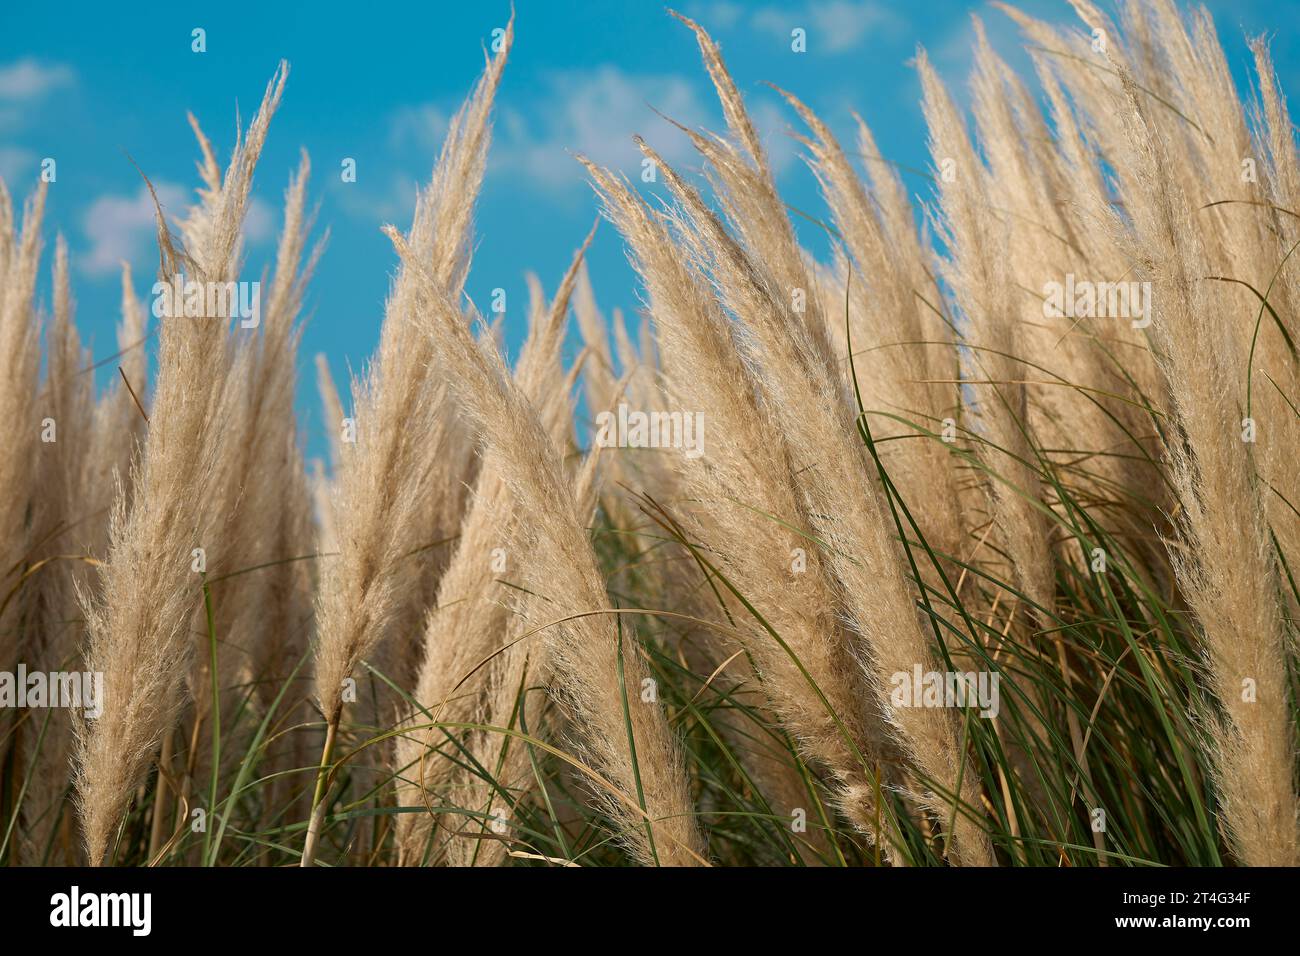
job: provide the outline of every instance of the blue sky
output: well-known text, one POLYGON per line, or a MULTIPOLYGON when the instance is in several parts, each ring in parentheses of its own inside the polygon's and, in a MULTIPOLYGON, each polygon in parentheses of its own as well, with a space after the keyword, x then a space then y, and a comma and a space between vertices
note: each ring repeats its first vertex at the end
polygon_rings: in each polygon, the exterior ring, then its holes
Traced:
MULTIPOLYGON (((61 230, 71 247, 79 324, 98 358, 113 353, 119 294, 119 259, 133 263, 138 294, 145 298, 156 267, 150 210, 127 154, 152 178, 170 212, 180 212, 193 195, 197 151, 184 114, 192 110, 224 158, 233 142, 237 107, 247 122, 280 57, 292 65, 287 89, 259 168, 247 230, 248 276, 255 279, 274 248, 283 189, 303 147, 314 163, 311 193, 331 239, 309 294, 299 401, 312 455, 324 449, 310 356, 324 351, 338 375, 362 367, 376 344, 395 254, 378 229, 385 221, 407 226, 416 185, 427 181, 446 124, 483 66, 483 46, 509 17, 509 2, 179 4, 11 3, 0 10, 0 173, 16 196, 27 193, 47 155, 59 164, 48 207, 48 237, 61 230), (340 181, 342 158, 356 159, 357 182, 340 181), (191 30, 206 30, 206 53, 191 51, 191 30)), ((656 3, 516 0, 516 45, 500 91, 493 151, 477 217, 477 250, 468 292, 482 305, 496 286, 507 290, 508 345, 522 334, 526 270, 536 271, 550 293, 595 218, 598 208, 571 150, 635 175, 639 158, 629 136, 639 131, 673 162, 696 165, 684 139, 654 114, 652 106, 688 125, 722 127, 692 35, 656 3)), ((919 42, 951 85, 962 86, 970 66, 971 12, 983 17, 995 45, 1018 67, 1027 65, 1010 21, 987 4, 952 0, 681 0, 679 7, 713 32, 768 141, 783 193, 798 208, 820 210, 816 189, 786 131, 793 121, 764 80, 797 93, 839 131, 847 131, 855 109, 871 124, 885 156, 912 167, 927 166, 917 80, 909 62, 919 42), (790 29, 807 29, 808 52, 791 52, 790 29)), ((1244 33, 1270 32, 1285 91, 1300 88, 1300 53, 1292 4, 1222 0, 1210 4, 1242 90, 1249 89, 1244 33)), ((607 314, 616 305, 633 317, 639 303, 636 286, 616 233, 603 223, 588 257, 599 302, 607 314)), ((1064 0, 1026 0, 1022 10, 1065 23, 1073 16, 1064 0)), ((47 267, 40 295, 50 299, 47 267)))

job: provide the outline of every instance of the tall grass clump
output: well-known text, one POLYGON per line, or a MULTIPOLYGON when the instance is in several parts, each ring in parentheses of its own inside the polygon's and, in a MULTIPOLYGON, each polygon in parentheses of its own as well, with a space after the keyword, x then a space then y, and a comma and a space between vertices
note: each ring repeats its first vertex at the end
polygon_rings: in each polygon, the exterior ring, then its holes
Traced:
MULTIPOLYGON (((1114 14, 1076 0, 1077 26, 1052 25, 996 3, 1023 33, 1033 76, 1017 75, 976 18, 968 98, 917 49, 929 170, 908 170, 881 155, 867 115, 842 128, 779 89, 824 208, 789 207, 750 109, 707 27, 673 13, 700 53, 726 127, 683 130, 695 158, 670 163, 653 136, 632 141, 657 176, 639 183, 580 154, 596 226, 559 277, 529 276, 522 349, 469 298, 475 206, 489 166, 493 113, 515 37, 511 22, 454 119, 405 230, 386 225, 394 266, 374 357, 345 382, 316 358, 329 462, 308 461, 294 399, 312 274, 339 266, 316 240, 307 155, 290 175, 257 328, 172 308, 152 328, 126 268, 116 355, 96 359, 76 329, 73 254, 60 238, 42 265, 43 186, 18 211, 0 184, 0 418, 14 428, 0 467, 0 668, 102 673, 103 713, 32 706, 0 709, 0 861, 18 864, 301 866, 1289 866, 1300 862, 1296 765, 1300 547, 1299 162, 1291 117, 1265 39, 1248 38, 1253 96, 1239 96, 1211 17, 1164 0, 1123 0, 1114 14), (596 301, 587 254, 601 242, 620 246, 637 276, 638 324, 596 301), (656 423, 658 442, 610 426, 632 414, 656 423), (97 395, 95 367, 115 372, 97 395)), ((254 172, 286 85, 283 64, 225 166, 198 126, 200 188, 189 210, 157 209, 160 281, 238 282, 254 172)))

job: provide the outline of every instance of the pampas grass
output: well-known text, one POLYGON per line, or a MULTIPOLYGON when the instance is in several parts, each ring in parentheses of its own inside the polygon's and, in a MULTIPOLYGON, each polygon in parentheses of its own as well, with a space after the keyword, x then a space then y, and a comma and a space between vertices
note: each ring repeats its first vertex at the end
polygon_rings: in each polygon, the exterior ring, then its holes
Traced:
MULTIPOLYGON (((220 473, 216 422, 231 411, 225 387, 229 345, 220 319, 192 323, 170 313, 161 320, 158 373, 149 425, 130 502, 119 495, 110 526, 112 542, 100 584, 101 596, 84 601, 88 627, 86 668, 104 674, 105 697, 116 702, 79 731, 77 796, 90 864, 104 863, 133 794, 167 732, 173 728, 183 702, 182 691, 192 658, 188 624, 203 595, 195 569, 193 549, 211 547, 220 522, 230 515, 213 515, 204 507, 215 491, 213 477, 220 473)), ((192 218, 194 247, 178 254, 159 209, 160 281, 167 282, 181 270, 202 281, 224 282, 236 273, 239 232, 251 187, 253 170, 284 86, 286 67, 271 83, 244 141, 237 145, 224 177, 218 184, 210 152, 207 202, 192 218)))
MULTIPOLYGON (((1264 40, 1248 39, 1257 95, 1243 104, 1210 18, 1163 0, 1124 1, 1114 17, 1077 0, 1078 27, 1053 26, 997 3, 1025 35, 1035 75, 1016 76, 975 19, 969 117, 923 49, 916 55, 933 181, 915 189, 880 152, 866 116, 854 116, 851 143, 791 91, 781 90, 826 213, 792 215, 736 80, 706 26, 676 14, 719 98, 725 130, 684 129, 699 161, 668 163, 653 138, 633 140, 658 176, 640 185, 579 155, 603 217, 560 276, 528 276, 528 308, 489 324, 467 293, 475 205, 489 159, 492 111, 514 37, 512 23, 456 116, 406 230, 385 226, 396 264, 374 358, 346 381, 316 359, 329 462, 307 461, 294 404, 302 323, 315 270, 335 267, 314 231, 307 156, 289 176, 283 225, 255 330, 168 312, 154 330, 125 269, 117 355, 95 361, 76 330, 71 256, 61 239, 41 266, 43 187, 17 213, 0 185, 0 420, 13 425, 0 485, 0 669, 102 671, 104 713, 6 707, 0 729, 0 858, 9 863, 489 866, 1120 866, 1300 864, 1296 767, 1300 394, 1297 330, 1300 165, 1285 97, 1264 40), (592 243, 620 244, 638 276, 639 328, 596 300, 586 258, 592 243), (1052 311, 1050 289, 1066 280, 1148 283, 1142 316, 1052 311), (608 420, 630 411, 706 422, 698 452, 609 439, 608 420), (995 688, 982 704, 902 693, 914 677, 970 674, 995 688), (507 356, 502 321, 527 321, 521 353, 507 356), (112 362, 109 388, 95 395, 93 368, 112 362)), ((224 168, 196 120, 201 186, 189 211, 158 209, 159 279, 237 282, 254 170, 287 82, 283 65, 224 168)))

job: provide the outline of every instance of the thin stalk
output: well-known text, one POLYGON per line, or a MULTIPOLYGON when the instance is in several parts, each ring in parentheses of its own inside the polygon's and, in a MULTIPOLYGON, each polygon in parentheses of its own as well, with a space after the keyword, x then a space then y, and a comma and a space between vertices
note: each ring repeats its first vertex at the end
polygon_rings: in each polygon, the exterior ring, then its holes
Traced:
POLYGON ((328 772, 336 739, 339 717, 337 716, 329 720, 313 797, 312 809, 300 864, 301 868, 313 866, 325 810, 323 798, 328 776, 328 772))
POLYGON ((156 858, 163 842, 166 822, 167 777, 174 754, 174 730, 170 730, 164 737, 159 759, 152 813, 152 817, 147 859, 152 860, 156 858))
MULTIPOLYGON (((215 813, 220 769, 220 695, 214 613, 209 584, 205 581, 203 586, 204 606, 209 639, 210 657, 209 663, 212 697, 212 764, 208 806, 208 815, 215 813)), ((206 861, 211 842, 212 821, 205 821, 204 834, 204 858, 206 861)))

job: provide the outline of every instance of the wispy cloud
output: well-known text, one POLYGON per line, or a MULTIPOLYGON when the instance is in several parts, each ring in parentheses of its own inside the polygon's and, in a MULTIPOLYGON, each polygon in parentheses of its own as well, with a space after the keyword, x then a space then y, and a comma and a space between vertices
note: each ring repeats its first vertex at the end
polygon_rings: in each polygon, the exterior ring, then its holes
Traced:
MULTIPOLYGON (((90 246, 78 259, 79 267, 88 274, 99 276, 116 272, 123 260, 138 266, 153 251, 156 232, 155 207, 146 187, 142 186, 134 196, 102 195, 93 201, 83 216, 82 231, 90 246)), ((242 232, 247 243, 262 242, 274 236, 276 223, 272 208, 258 197, 250 197, 242 232)), ((188 191, 180 185, 166 181, 153 183, 164 214, 172 222, 181 217, 190 203, 188 191)))
POLYGON ((330 187, 331 200, 347 215, 361 224, 362 228, 377 231, 385 224, 395 224, 404 227, 410 223, 417 195, 417 189, 428 183, 429 175, 427 168, 420 177, 413 176, 409 168, 399 172, 385 171, 359 178, 357 183, 333 183, 330 187))
MULTIPOLYGON (((33 105, 55 89, 72 85, 76 79, 76 73, 64 64, 48 64, 29 57, 6 64, 0 64, 0 131, 8 133, 21 129, 32 115, 33 105)), ((10 178, 17 164, 13 154, 27 151, 11 149, 8 162, 0 161, 0 173, 10 178)))
MULTIPOLYGON (((545 86, 542 97, 527 117, 516 109, 503 111, 501 139, 494 161, 495 170, 523 176, 545 189, 560 190, 584 184, 587 177, 573 156, 580 153, 599 164, 622 173, 635 180, 641 173, 643 156, 631 138, 640 133, 668 163, 681 167, 699 163, 699 158, 688 138, 663 117, 689 128, 721 129, 721 118, 710 93, 684 77, 671 74, 631 74, 608 64, 594 69, 553 74, 545 86)), ((772 165, 780 172, 795 156, 794 144, 782 132, 788 123, 776 104, 760 96, 748 101, 755 122, 771 152, 772 165)))
MULTIPOLYGON (((123 261, 138 263, 151 244, 155 233, 155 208, 147 188, 142 186, 134 196, 105 195, 96 199, 85 212, 83 220, 83 232, 90 244, 89 250, 78 259, 80 267, 89 274, 102 275, 115 272, 123 261)), ((187 191, 177 184, 157 181, 154 185, 165 214, 174 217, 182 211, 187 202, 187 191)))
POLYGON ((899 15, 877 0, 808 0, 804 4, 772 5, 748 9, 727 0, 718 0, 693 7, 692 12, 707 29, 725 31, 744 25, 755 31, 768 34, 788 44, 795 27, 806 31, 807 50, 810 54, 823 53, 830 55, 844 54, 861 47, 872 31, 894 30, 904 22, 899 15))
POLYGON ((688 127, 705 125, 710 118, 695 84, 683 77, 670 74, 631 74, 609 64, 592 69, 556 72, 547 79, 536 102, 526 114, 517 109, 503 109, 499 142, 494 159, 494 169, 528 177, 532 181, 547 188, 564 188, 585 183, 585 175, 573 155, 581 154, 598 163, 632 177, 640 173, 642 156, 631 137, 639 132, 670 162, 683 161, 693 154, 687 138, 654 112, 657 111, 688 127))
MULTIPOLYGON (((587 182, 577 154, 636 180, 641 174, 643 157, 632 138, 641 134, 668 163, 688 169, 700 161, 688 138, 665 117, 692 129, 722 129, 722 118, 709 88, 678 74, 637 74, 609 64, 588 69, 556 71, 546 75, 527 102, 500 106, 487 174, 493 180, 507 178, 553 195, 568 196, 587 182)), ((388 138, 391 149, 429 157, 437 153, 446 134, 451 113, 440 103, 403 106, 389 116, 388 138)), ((785 133, 790 121, 773 96, 762 93, 746 99, 777 173, 786 168, 796 157, 796 145, 785 133)), ((394 178, 380 177, 384 189, 340 192, 342 206, 351 214, 374 218, 382 206, 383 218, 392 219, 408 209, 414 191, 408 174, 394 178)))
MULTIPOLYGON (((1032 72, 1034 66, 1022 46, 1023 39, 1016 24, 1006 16, 978 17, 972 16, 955 18, 947 31, 938 34, 927 49, 931 60, 940 75, 948 85, 949 93, 962 109, 970 106, 971 95, 969 86, 965 81, 974 69, 976 36, 974 19, 980 20, 991 45, 1022 76, 1032 72)), ((1076 25, 1068 15, 1062 14, 1046 19, 1063 27, 1076 25)))
POLYGON ((746 101, 747 107, 767 154, 768 162, 775 174, 780 174, 798 157, 799 151, 797 142, 790 134, 792 127, 790 110, 773 98, 748 97, 746 101))
POLYGON ((45 64, 29 56, 7 65, 0 66, 0 99, 17 100, 29 100, 39 98, 55 88, 73 85, 76 75, 72 68, 63 64, 45 64))
POLYGON ((34 180, 36 172, 36 155, 31 151, 17 146, 0 146, 0 177, 7 183, 12 185, 30 179, 34 180))
POLYGON ((444 139, 450 123, 450 112, 434 103, 400 107, 389 119, 389 146, 399 149, 415 147, 427 153, 436 154, 444 139))
POLYGON ((242 230, 246 241, 250 243, 260 243, 274 237, 276 228, 276 214, 268 203, 258 197, 250 197, 246 211, 242 230))
POLYGON ((711 2, 693 3, 686 7, 687 14, 710 30, 728 30, 739 24, 746 12, 745 6, 732 0, 714 0, 711 2))

